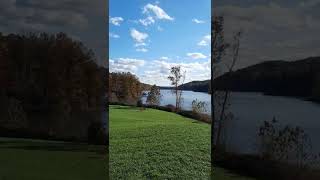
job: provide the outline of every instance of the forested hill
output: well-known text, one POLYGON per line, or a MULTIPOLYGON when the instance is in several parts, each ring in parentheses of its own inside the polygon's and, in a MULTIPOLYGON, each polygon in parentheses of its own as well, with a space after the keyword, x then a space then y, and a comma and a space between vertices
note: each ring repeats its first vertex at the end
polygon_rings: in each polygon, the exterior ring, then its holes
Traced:
POLYGON ((209 83, 210 83, 209 81, 211 80, 206 80, 204 81, 194 81, 184 84, 180 86, 183 90, 189 90, 199 92, 208 92, 209 88, 209 83))
MULTIPOLYGON (((209 80, 204 80, 206 81, 195 81, 189 82, 179 86, 179 89, 180 87, 183 91, 184 90, 199 92, 208 92, 209 84, 209 80)), ((173 87, 171 86, 160 86, 160 89, 173 89, 173 87)))
MULTIPOLYGON (((268 61, 240 69, 232 73, 227 73, 215 79, 215 89, 219 90, 228 89, 233 91, 260 92, 271 95, 291 96, 304 97, 316 100, 320 100, 320 57, 311 57, 302 60, 294 61, 268 61)), ((184 90, 203 91, 209 87, 209 80, 205 81, 196 81, 187 83, 182 86, 184 90)))
POLYGON ((160 89, 173 89, 173 87, 169 86, 160 86, 160 89))

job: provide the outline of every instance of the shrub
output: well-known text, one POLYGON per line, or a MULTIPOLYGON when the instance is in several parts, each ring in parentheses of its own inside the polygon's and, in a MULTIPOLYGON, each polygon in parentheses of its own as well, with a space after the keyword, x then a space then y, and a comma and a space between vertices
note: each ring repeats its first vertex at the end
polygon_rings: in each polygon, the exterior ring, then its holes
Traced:
POLYGON ((169 112, 174 112, 176 108, 175 107, 174 105, 170 104, 166 105, 165 107, 171 111, 169 112))
POLYGON ((88 128, 88 142, 89 144, 102 145, 106 145, 108 143, 108 139, 106 131, 104 127, 103 126, 102 122, 91 122, 91 123, 88 128))
POLYGON ((311 140, 304 130, 300 127, 296 126, 296 127, 285 126, 283 127, 277 126, 278 121, 274 117, 271 122, 267 121, 264 121, 264 124, 260 127, 259 131, 260 143, 260 149, 262 156, 266 159, 274 160, 280 162, 289 162, 295 161, 297 168, 305 168, 313 163, 317 162, 320 156, 312 154, 312 145, 311 140))
POLYGON ((201 101, 199 101, 196 99, 197 100, 193 100, 192 103, 192 112, 195 114, 200 114, 206 112, 207 112, 207 104, 205 102, 201 101))
POLYGON ((137 107, 142 107, 143 105, 142 100, 140 98, 137 102, 137 107))
POLYGON ((160 88, 155 85, 153 85, 148 93, 147 97, 146 102, 147 103, 150 105, 160 105, 160 101, 161 97, 160 88))

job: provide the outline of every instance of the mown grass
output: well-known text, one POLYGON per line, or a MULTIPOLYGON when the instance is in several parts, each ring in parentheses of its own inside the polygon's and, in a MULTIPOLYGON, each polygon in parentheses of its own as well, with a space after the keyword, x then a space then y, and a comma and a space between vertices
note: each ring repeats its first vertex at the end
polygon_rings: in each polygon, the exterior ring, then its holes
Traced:
MULTIPOLYGON (((109 106, 110 128, 110 174, 111 179, 209 179, 210 175, 210 126, 206 124, 171 113, 153 109, 147 109, 141 112, 139 108, 124 106, 114 106, 109 106)), ((215 168, 214 179, 231 180, 248 179, 250 178, 241 177, 228 172, 220 168, 215 168)))
POLYGON ((0 180, 65 180, 63 179, 71 180, 108 179, 107 165, 108 165, 107 157, 105 152, 106 146, 93 146, 85 144, 61 142, 57 141, 32 140, 28 139, 7 138, 0 138, 0 180))

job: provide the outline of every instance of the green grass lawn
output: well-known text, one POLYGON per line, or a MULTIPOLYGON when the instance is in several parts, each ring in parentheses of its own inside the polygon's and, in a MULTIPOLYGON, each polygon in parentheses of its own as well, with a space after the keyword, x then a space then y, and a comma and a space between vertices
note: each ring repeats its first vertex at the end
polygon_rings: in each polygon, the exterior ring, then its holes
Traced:
MULTIPOLYGON (((141 112, 138 108, 122 106, 109 106, 110 128, 110 171, 111 179, 209 179, 210 173, 210 126, 206 124, 171 113, 152 109, 147 109, 141 112)), ((220 168, 215 168, 215 179, 232 180, 249 179, 247 178, 238 176, 228 172, 220 168)))
POLYGON ((105 146, 91 146, 84 144, 70 143, 54 141, 31 140, 27 139, 9 138, 0 138, 0 180, 91 180, 106 179, 108 178, 107 169, 108 162, 105 150, 105 146))

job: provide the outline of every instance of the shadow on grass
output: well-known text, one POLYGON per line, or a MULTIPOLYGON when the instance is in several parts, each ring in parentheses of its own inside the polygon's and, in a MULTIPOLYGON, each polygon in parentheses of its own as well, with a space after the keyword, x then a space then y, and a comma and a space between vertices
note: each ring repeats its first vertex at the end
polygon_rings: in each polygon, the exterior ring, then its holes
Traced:
POLYGON ((131 106, 111 106, 110 109, 118 109, 133 110, 140 110, 140 108, 139 107, 131 106))
POLYGON ((226 169, 222 169, 221 167, 215 166, 214 166, 212 170, 214 171, 212 172, 211 170, 210 177, 211 180, 220 179, 231 179, 248 180, 255 180, 255 178, 249 176, 245 176, 240 174, 237 174, 236 172, 226 169), (218 172, 219 170, 219 174, 218 172), (227 177, 229 178, 226 178, 227 177))
POLYGON ((80 143, 56 142, 46 142, 40 141, 42 142, 38 142, 20 141, 14 140, 12 141, 0 141, 0 149, 3 148, 13 149, 30 150, 51 151, 59 151, 80 152, 90 152, 98 154, 106 154, 106 147, 101 145, 97 146, 98 145, 89 145, 84 143, 80 143))
POLYGON ((196 121, 192 121, 192 123, 201 124, 204 122, 196 121))

